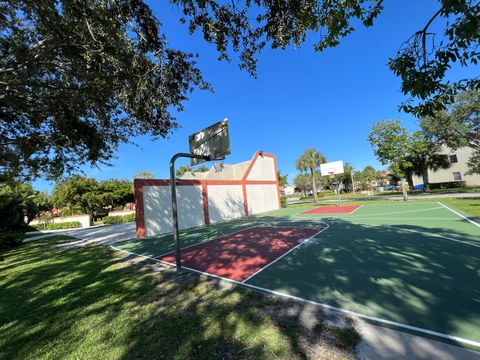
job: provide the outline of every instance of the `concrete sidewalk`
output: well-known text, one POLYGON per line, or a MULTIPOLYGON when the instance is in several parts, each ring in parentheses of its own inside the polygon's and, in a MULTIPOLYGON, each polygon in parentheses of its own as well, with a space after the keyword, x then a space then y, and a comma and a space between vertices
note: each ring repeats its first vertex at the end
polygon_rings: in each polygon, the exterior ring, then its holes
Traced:
POLYGON ((136 237, 136 227, 134 222, 130 223, 106 226, 98 226, 94 227, 65 230, 50 232, 33 237, 25 239, 24 242, 29 242, 56 235, 65 235, 73 237, 77 239, 68 242, 69 245, 76 246, 82 246, 94 243, 104 245, 110 245, 122 241, 128 240, 136 237))

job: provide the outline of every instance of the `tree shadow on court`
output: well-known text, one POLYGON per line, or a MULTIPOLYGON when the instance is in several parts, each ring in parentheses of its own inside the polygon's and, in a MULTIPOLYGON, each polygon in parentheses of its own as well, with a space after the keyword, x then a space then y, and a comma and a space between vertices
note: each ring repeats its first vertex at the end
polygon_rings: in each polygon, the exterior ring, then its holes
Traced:
MULTIPOLYGON (((394 226, 370 226, 337 219, 325 219, 331 225, 328 230, 319 235, 317 240, 306 244, 256 276, 249 283, 266 288, 286 292, 292 295, 360 313, 473 340, 480 341, 480 289, 478 285, 480 280, 480 243, 478 237, 448 228, 438 227, 425 227, 399 223, 394 226)), ((270 218, 267 222, 273 225, 288 223, 289 218, 281 219, 270 218)), ((316 220, 302 220, 303 225, 315 226, 316 220)))
POLYGON ((301 316, 304 303, 292 310, 283 303, 264 295, 187 272, 177 275, 147 261, 130 263, 107 248, 93 245, 80 248, 60 249, 56 241, 48 240, 29 244, 4 254, 5 260, 0 266, 0 293, 2 300, 0 311, 2 334, 0 341, 0 354, 2 358, 116 358, 209 358, 306 358, 326 348, 334 358, 353 358, 352 351, 339 349, 333 345, 335 340, 328 331, 321 326, 309 330, 296 319, 301 316))

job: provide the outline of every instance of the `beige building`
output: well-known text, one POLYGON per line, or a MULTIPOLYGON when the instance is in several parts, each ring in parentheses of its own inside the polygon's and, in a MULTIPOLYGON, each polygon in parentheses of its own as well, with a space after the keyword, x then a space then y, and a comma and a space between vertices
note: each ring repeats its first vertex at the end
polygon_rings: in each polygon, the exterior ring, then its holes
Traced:
MULTIPOLYGON (((460 148, 454 151, 444 146, 441 153, 448 155, 451 165, 448 169, 433 171, 429 170, 429 181, 431 184, 457 181, 465 181, 467 186, 480 186, 480 174, 468 175, 465 173, 469 170, 467 163, 473 151, 471 148, 467 147, 460 148)), ((417 176, 413 176, 414 185, 423 184, 422 178, 417 176)))

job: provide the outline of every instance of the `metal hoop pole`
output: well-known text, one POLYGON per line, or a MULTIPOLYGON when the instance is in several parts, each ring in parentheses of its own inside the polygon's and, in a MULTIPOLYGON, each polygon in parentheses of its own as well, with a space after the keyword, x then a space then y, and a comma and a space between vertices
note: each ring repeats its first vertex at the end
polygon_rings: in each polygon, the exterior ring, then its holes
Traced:
POLYGON ((172 212, 173 226, 173 233, 175 245, 176 269, 178 273, 181 269, 181 261, 179 228, 176 189, 175 162, 179 157, 202 159, 208 161, 212 160, 210 156, 198 155, 187 153, 177 153, 171 158, 170 163, 170 171, 171 193, 172 212))

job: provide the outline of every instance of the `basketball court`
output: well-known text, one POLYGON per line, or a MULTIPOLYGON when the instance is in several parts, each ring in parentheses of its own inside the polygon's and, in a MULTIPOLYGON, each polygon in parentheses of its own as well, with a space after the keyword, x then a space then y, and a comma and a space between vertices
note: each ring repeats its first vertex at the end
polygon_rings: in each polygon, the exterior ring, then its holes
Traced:
MULTIPOLYGON (((135 180, 138 238, 116 244, 111 248, 182 270, 195 272, 267 293, 331 309, 385 326, 480 350, 480 224, 459 211, 443 203, 426 201, 362 205, 342 203, 337 206, 320 206, 304 205, 281 209, 275 155, 257 152, 251 160, 238 164, 212 168, 202 179, 175 179, 175 160, 180 157, 192 158, 192 165, 223 158, 230 153, 228 122, 224 120, 194 134, 189 139, 190 152, 173 155, 170 165, 171 179, 135 180)), ((330 176, 336 190, 341 186, 339 174, 344 172, 342 160, 320 165, 322 176, 330 176)))
MULTIPOLYGON (((184 269, 229 281, 264 292, 338 310, 383 325, 476 349, 480 349, 480 272, 480 225, 450 206, 435 202, 411 202, 407 203, 375 204, 358 206, 337 212, 328 205, 324 213, 317 207, 290 208, 181 231, 182 244, 181 255, 184 269)), ((175 263, 173 234, 164 234, 157 237, 130 240, 114 245, 116 249, 171 266, 175 263)))

